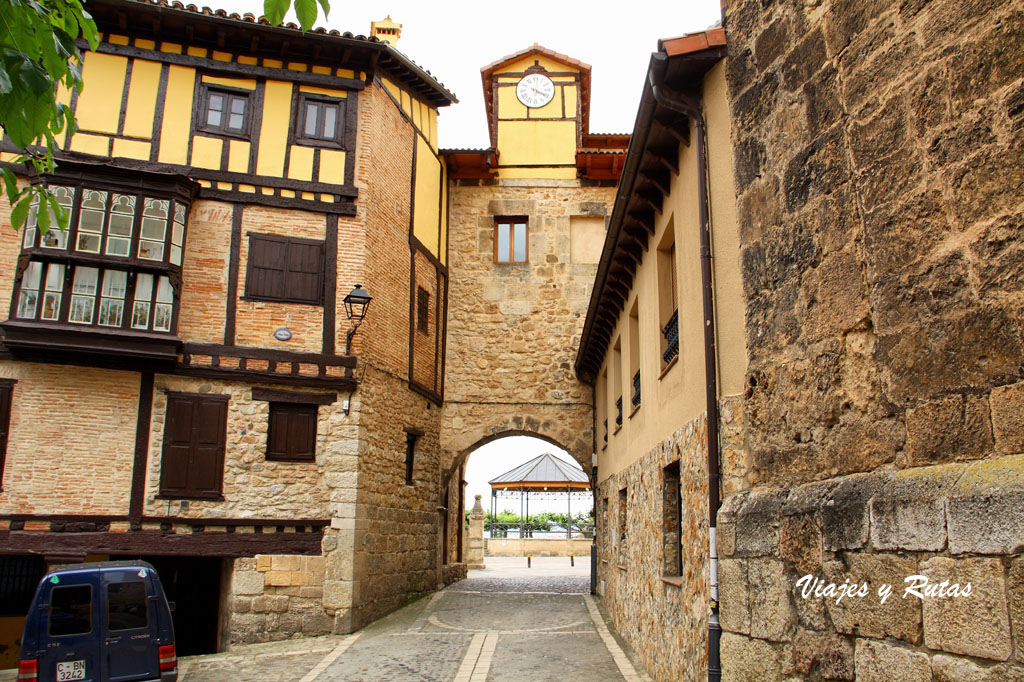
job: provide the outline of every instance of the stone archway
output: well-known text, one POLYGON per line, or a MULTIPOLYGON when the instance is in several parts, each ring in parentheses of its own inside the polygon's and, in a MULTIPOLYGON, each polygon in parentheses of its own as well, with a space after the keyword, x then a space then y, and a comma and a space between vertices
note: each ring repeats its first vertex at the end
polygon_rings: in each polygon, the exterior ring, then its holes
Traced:
POLYGON ((593 410, 587 404, 544 404, 500 405, 478 404, 445 405, 443 415, 440 442, 447 470, 453 471, 460 468, 470 454, 482 445, 507 436, 529 436, 539 438, 567 451, 589 475, 592 469, 593 440, 593 410))

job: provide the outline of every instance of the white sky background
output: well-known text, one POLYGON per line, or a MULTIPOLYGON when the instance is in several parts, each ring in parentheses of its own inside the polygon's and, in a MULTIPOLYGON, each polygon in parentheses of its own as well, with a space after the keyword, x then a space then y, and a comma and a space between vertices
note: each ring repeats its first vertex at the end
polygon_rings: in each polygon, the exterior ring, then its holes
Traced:
MULTIPOLYGON (((403 27, 398 49, 431 74, 459 99, 459 103, 440 109, 439 136, 442 148, 487 148, 489 144, 479 69, 536 43, 592 66, 590 133, 627 133, 632 131, 651 53, 657 49, 656 41, 706 29, 720 21, 720 0, 632 0, 628 2, 535 2, 516 5, 476 1, 430 2, 422 0, 393 0, 361 2, 334 0, 328 20, 320 16, 317 25, 368 36, 371 22, 389 16, 403 27)), ((485 445, 470 456, 467 469, 466 507, 471 508, 475 494, 481 494, 484 510, 489 509, 490 491, 487 481, 547 451, 575 465, 568 453, 538 439, 512 436, 485 445)), ((261 0, 209 0, 197 3, 240 13, 262 14, 261 0)), ((531 513, 544 511, 565 512, 565 498, 557 502, 531 501, 531 513)), ((518 500, 499 500, 499 509, 519 510, 518 500)), ((591 503, 578 500, 575 504, 587 509, 591 503)), ((285 20, 294 21, 293 12, 285 20)))
MULTIPOLYGON (((490 511, 491 491, 488 482, 521 464, 545 453, 549 453, 577 468, 582 469, 568 452, 537 438, 521 436, 511 436, 493 441, 479 448, 469 456, 465 475, 466 485, 466 509, 472 509, 475 494, 481 495, 481 503, 485 511, 490 511)), ((529 510, 530 515, 546 511, 564 513, 569 510, 565 495, 550 501, 531 494, 529 510)), ((517 492, 514 497, 498 498, 497 512, 507 509, 519 514, 520 510, 520 500, 517 492)), ((574 496, 572 503, 572 514, 588 511, 592 505, 592 499, 574 496)))
MULTIPOLYGON (((629 133, 632 129, 651 52, 657 50, 657 40, 702 30, 720 21, 720 0, 634 0, 625 3, 564 1, 526 3, 519 5, 461 0, 450 2, 395 0, 360 2, 333 0, 327 21, 321 15, 317 25, 368 36, 371 22, 389 16, 403 27, 398 49, 431 74, 459 99, 459 103, 440 109, 439 136, 442 148, 485 148, 489 145, 479 69, 497 60, 531 46, 535 43, 592 65, 592 87, 590 133, 629 133)), ((263 13, 261 0, 208 0, 196 3, 238 12, 263 13)), ((292 12, 285 20, 295 21, 292 12)))

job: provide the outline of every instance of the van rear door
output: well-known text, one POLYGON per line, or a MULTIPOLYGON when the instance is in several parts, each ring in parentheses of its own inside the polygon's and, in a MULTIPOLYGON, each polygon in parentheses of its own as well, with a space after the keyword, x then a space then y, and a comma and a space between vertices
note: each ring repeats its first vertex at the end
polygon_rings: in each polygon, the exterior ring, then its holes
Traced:
POLYGON ((107 672, 106 680, 113 682, 127 682, 138 680, 159 678, 159 645, 157 641, 158 626, 157 601, 151 569, 139 567, 128 569, 104 570, 102 574, 103 604, 104 613, 102 620, 103 636, 101 641, 103 659, 107 672))
POLYGON ((76 681, 93 682, 102 679, 98 638, 100 615, 93 606, 100 589, 98 575, 94 573, 84 572, 55 575, 48 578, 44 584, 45 598, 41 610, 39 641, 46 644, 40 647, 38 658, 39 682, 72 682, 76 681))

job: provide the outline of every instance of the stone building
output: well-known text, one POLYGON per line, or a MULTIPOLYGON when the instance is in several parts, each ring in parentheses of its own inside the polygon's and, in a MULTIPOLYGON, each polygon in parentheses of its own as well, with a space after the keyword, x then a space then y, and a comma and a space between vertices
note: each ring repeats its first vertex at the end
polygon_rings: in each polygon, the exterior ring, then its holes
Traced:
MULTIPOLYGON (((746 364, 729 113, 726 89, 726 32, 721 27, 660 42, 651 62, 597 274, 575 367, 580 377, 594 386, 597 466, 595 474, 598 591, 618 630, 642 658, 649 671, 659 680, 696 680, 706 675, 710 587, 708 462, 718 460, 718 448, 708 452, 708 442, 733 444, 740 429, 746 364)), ((726 491, 743 472, 733 463, 734 448, 722 453, 726 491)))
POLYGON ((508 435, 533 435, 565 449, 589 472, 592 465, 593 422, 590 389, 572 373, 572 363, 598 261, 628 135, 593 134, 589 131, 591 66, 536 44, 481 69, 491 146, 481 150, 442 150, 449 172, 450 277, 445 403, 442 409, 441 442, 445 473, 454 496, 466 458, 478 446, 508 435))
MULTIPOLYGON (((9 312, 0 324, 0 624, 1 667, 11 666, 28 598, 47 563, 141 556, 156 565, 178 608, 179 654, 215 651, 232 642, 351 631, 459 573, 441 564, 445 514, 438 511, 445 304, 448 278, 444 164, 437 145, 437 109, 456 100, 441 84, 391 46, 374 38, 269 26, 262 20, 162 2, 99 0, 88 3, 103 40, 84 60, 84 92, 71 99, 81 131, 59 145, 57 172, 44 180, 70 213, 70 229, 39 234, 33 216, 21 233, 11 230, 6 207, 0 232, 0 296, 9 312), (355 336, 343 301, 358 282, 373 299, 355 336)), ((2 160, 11 162, 15 149, 5 142, 2 160)))
MULTIPOLYGON (((698 304, 695 201, 678 204, 687 166, 658 182, 668 134, 645 124, 662 110, 640 110, 575 367, 582 378, 596 384, 599 546, 605 603, 656 679, 703 679, 718 656, 725 680, 1024 680, 1024 399, 1024 340, 1021 318, 1024 186, 1022 92, 1024 19, 1020 2, 848 2, 841 0, 772 3, 732 0, 723 4, 729 58, 702 75, 710 186, 710 307, 698 304), (667 368, 665 329, 661 236, 675 217, 680 359, 667 368), (727 99, 718 162, 732 178, 717 173, 711 92, 727 99), (717 605, 723 634, 705 650, 705 624, 717 605), (681 370, 686 379, 671 393, 672 413, 661 416, 666 380, 681 370), (723 505, 709 520, 708 476, 723 505), (716 342, 712 355, 701 341, 701 320, 716 342), (719 556, 717 601, 713 592, 714 566, 705 545, 719 556), (864 590, 839 600, 836 584, 864 590), (690 214, 689 230, 680 230, 679 205, 690 214), (662 206, 642 220, 643 203, 662 206)), ((673 41, 662 41, 644 102, 673 109, 698 99, 665 79, 676 61, 702 53, 673 56, 673 41)))

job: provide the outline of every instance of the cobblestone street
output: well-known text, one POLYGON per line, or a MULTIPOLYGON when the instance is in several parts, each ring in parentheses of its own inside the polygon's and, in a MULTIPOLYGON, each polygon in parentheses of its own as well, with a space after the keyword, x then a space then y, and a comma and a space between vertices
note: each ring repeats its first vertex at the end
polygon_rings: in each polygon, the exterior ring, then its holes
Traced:
POLYGON ((523 558, 490 557, 487 569, 470 571, 469 578, 427 598, 420 599, 352 635, 295 640, 237 647, 226 653, 182 659, 179 682, 246 682, 270 679, 303 682, 484 682, 522 682, 575 679, 593 682, 648 680, 631 659, 633 655, 609 630, 596 601, 589 594, 589 560, 581 558, 572 569, 567 557, 534 558, 530 569, 523 558))

